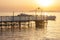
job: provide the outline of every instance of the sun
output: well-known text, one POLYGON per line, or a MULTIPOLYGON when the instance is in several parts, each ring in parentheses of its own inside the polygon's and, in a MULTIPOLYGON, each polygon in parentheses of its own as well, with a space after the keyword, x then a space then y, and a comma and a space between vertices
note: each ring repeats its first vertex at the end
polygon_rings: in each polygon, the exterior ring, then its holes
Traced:
POLYGON ((52 0, 36 0, 36 3, 39 4, 39 5, 45 7, 50 6, 55 2, 52 0))

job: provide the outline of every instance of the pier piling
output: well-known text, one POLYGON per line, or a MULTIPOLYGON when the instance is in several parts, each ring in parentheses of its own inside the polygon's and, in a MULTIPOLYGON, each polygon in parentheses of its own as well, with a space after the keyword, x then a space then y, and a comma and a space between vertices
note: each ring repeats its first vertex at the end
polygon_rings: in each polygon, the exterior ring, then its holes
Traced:
POLYGON ((36 28, 44 28, 44 24, 45 24, 44 20, 39 20, 41 21, 35 21, 36 28))
POLYGON ((21 22, 19 20, 19 31, 21 28, 21 22))

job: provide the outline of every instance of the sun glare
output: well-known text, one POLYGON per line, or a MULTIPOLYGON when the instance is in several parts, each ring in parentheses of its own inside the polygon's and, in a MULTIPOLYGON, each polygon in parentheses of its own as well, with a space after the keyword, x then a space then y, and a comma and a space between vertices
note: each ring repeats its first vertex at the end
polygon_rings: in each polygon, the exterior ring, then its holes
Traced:
POLYGON ((36 0, 36 3, 39 5, 45 7, 50 6, 55 2, 52 0, 36 0))

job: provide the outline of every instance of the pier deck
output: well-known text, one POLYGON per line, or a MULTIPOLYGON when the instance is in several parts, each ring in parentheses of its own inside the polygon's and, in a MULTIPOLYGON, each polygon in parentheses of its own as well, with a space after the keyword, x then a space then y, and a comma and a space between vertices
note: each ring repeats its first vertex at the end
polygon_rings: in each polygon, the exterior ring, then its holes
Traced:
POLYGON ((54 16, 0 16, 0 22, 13 22, 24 21, 34 21, 45 20, 55 20, 56 17, 54 16))

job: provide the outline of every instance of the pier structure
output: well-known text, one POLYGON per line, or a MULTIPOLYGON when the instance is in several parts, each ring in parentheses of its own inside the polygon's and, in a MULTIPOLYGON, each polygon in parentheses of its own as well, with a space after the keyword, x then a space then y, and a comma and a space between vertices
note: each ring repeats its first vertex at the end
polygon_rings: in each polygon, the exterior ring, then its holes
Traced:
POLYGON ((37 26, 34 27, 40 27, 40 28, 44 27, 45 23, 49 20, 55 20, 56 17, 54 16, 48 16, 40 15, 36 16, 32 15, 22 14, 21 15, 13 16, 0 16, 0 29, 3 29, 3 27, 6 28, 11 28, 13 30, 15 27, 16 26, 20 27, 18 28, 21 29, 21 23, 24 22, 28 22, 28 29, 30 25, 29 24, 30 21, 35 21, 35 25, 37 26))

